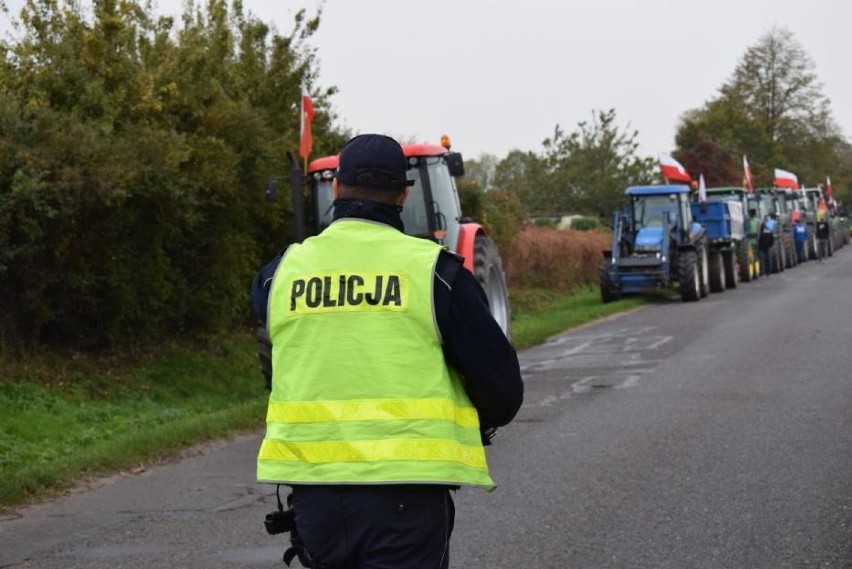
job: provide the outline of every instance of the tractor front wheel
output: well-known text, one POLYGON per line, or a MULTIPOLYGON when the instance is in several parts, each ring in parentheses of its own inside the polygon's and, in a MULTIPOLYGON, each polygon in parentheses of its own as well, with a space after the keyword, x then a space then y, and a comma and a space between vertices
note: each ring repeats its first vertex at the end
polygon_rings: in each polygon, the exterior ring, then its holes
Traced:
POLYGON ((698 265, 698 258, 696 252, 692 251, 683 251, 678 256, 678 273, 680 285, 680 293, 683 301, 697 301, 700 299, 701 277, 698 265))
POLYGON ((614 288, 609 270, 610 263, 607 259, 603 259, 600 263, 598 269, 601 297, 602 303, 607 303, 618 300, 620 296, 614 288))

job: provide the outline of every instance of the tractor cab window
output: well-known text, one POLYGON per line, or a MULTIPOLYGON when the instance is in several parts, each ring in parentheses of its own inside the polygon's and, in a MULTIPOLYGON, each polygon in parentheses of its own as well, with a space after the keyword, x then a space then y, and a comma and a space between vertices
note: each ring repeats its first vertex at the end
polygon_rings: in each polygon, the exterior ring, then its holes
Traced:
MULTIPOLYGON (((409 168, 407 178, 415 180, 415 185, 411 187, 409 197, 404 206, 401 216, 407 234, 422 237, 431 236, 428 220, 425 200, 423 196, 423 186, 420 179, 420 174, 417 168, 409 168)), ((333 222, 333 203, 332 180, 315 179, 316 189, 315 199, 318 228, 321 231, 333 222)))
POLYGON ((325 180, 316 180, 316 191, 315 198, 316 202, 317 228, 321 231, 326 227, 331 224, 333 217, 333 203, 332 180, 329 179, 325 180))
POLYGON ((417 164, 408 170, 408 177, 416 182, 403 209, 402 216, 406 234, 435 239, 433 231, 441 228, 447 232, 441 242, 445 243, 456 243, 458 238, 460 207, 456 185, 443 156, 419 157, 417 164), (426 185, 430 199, 427 198, 426 185))
POLYGON ((640 196, 634 197, 634 224, 637 230, 646 227, 662 227, 664 215, 668 211, 670 221, 675 221, 679 215, 678 208, 678 202, 673 195, 652 195, 650 196, 640 196))
POLYGON ((406 234, 421 237, 427 237, 431 236, 429 221, 424 194, 424 188, 421 176, 421 173, 417 167, 410 167, 407 172, 407 176, 409 180, 414 180, 415 184, 411 186, 409 196, 403 207, 401 216, 406 234))
POLYGON ((774 201, 772 194, 765 193, 760 195, 761 202, 763 206, 764 211, 770 213, 775 211, 774 201))

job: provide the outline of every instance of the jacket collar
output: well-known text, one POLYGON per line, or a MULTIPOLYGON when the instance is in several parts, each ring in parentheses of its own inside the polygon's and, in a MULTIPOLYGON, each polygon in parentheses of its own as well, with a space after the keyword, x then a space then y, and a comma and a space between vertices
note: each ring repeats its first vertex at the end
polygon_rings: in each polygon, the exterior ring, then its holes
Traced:
POLYGON ((344 218, 355 218, 378 222, 389 225, 404 233, 404 226, 400 215, 402 207, 389 205, 363 200, 335 200, 334 205, 333 220, 344 218))

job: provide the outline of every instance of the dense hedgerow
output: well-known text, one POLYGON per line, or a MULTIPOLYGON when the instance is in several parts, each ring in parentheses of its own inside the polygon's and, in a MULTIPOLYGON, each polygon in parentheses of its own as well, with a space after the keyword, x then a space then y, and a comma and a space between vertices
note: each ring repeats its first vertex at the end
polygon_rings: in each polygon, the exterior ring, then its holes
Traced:
MULTIPOLYGON (((289 205, 266 206, 262 194, 268 178, 286 174, 286 151, 298 148, 301 85, 314 83, 317 73, 313 52, 306 42, 319 23, 298 12, 289 36, 273 35, 267 25, 242 13, 240 4, 217 0, 188 6, 179 26, 171 18, 154 18, 137 0, 94 2, 90 12, 71 0, 31 0, 22 11, 20 35, 0 42, 0 321, 0 347, 48 345, 71 348, 133 347, 174 335, 229 331, 247 320, 248 289, 255 270, 284 246, 293 233, 289 205)), ((315 153, 338 149, 345 136, 332 128, 326 100, 335 90, 313 93, 317 114, 314 121, 315 153)))

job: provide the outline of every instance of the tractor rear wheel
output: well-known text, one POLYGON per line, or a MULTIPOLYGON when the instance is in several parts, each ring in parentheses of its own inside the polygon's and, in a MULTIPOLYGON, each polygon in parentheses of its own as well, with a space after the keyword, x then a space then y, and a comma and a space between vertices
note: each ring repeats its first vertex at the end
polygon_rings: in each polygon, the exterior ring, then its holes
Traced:
POLYGON ((786 249, 788 258, 788 262, 787 267, 790 268, 797 266, 798 262, 794 242, 791 236, 787 241, 787 247, 786 249))
POLYGON ((603 303, 607 303, 618 300, 621 296, 614 289, 610 275, 609 269, 610 263, 607 259, 602 259, 598 268, 598 272, 600 287, 601 299, 603 303))
POLYGON ((780 243, 776 243, 770 253, 771 255, 771 273, 775 274, 779 273, 783 271, 783 259, 781 251, 781 247, 780 243))
POLYGON ((710 291, 709 265, 708 254, 706 245, 697 248, 697 257, 698 271, 700 276, 699 283, 699 292, 701 298, 707 297, 710 291))
POLYGON ((735 255, 733 250, 723 251, 722 255, 724 270, 726 288, 732 289, 738 287, 739 278, 739 274, 737 270, 737 264, 735 255))
POLYGON ((814 260, 818 258, 817 247, 817 242, 815 234, 811 234, 808 238, 806 245, 806 252, 808 260, 814 260))
POLYGON ((474 242, 474 274, 485 292, 492 315, 508 339, 511 341, 511 314, 508 296, 508 290, 500 256, 494 241, 485 235, 478 235, 474 242))
POLYGON ((709 278, 710 291, 716 293, 725 291, 725 279, 724 268, 722 264, 722 256, 718 250, 713 250, 708 253, 709 278))
POLYGON ((696 252, 692 251, 683 251, 678 256, 678 273, 680 285, 680 293, 683 301, 697 301, 700 299, 701 277, 698 265, 698 258, 696 252))

